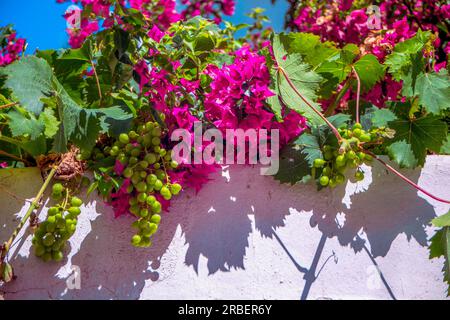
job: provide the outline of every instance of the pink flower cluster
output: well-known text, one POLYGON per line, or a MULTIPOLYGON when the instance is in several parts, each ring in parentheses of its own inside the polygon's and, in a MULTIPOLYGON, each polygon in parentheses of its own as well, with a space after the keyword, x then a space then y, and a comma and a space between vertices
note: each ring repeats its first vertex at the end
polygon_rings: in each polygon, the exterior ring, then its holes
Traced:
MULTIPOLYGON (((121 17, 115 14, 113 9, 115 5, 121 6, 124 11, 128 7, 141 11, 148 23, 146 27, 151 38, 159 41, 171 24, 175 23, 181 19, 185 20, 195 16, 201 15, 205 17, 212 18, 217 23, 222 22, 221 13, 230 16, 234 14, 235 8, 235 0, 183 0, 181 1, 185 8, 180 13, 176 11, 176 0, 74 0, 55 0, 59 3, 71 2, 82 6, 81 17, 81 26, 74 28, 69 28, 67 31, 69 35, 69 43, 72 48, 79 48, 88 36, 96 32, 102 28, 110 28, 116 23, 126 28, 121 17), (82 15, 85 12, 90 12, 89 16, 82 15)), ((73 12, 68 12, 64 15, 67 20, 72 17, 73 12)))
POLYGON ((0 50, 0 66, 5 66, 19 59, 24 50, 26 41, 21 38, 17 38, 16 34, 14 31, 5 38, 5 43, 1 43, 0 50))
POLYGON ((219 130, 234 129, 280 129, 280 143, 285 144, 298 135, 306 128, 305 119, 295 112, 288 113, 281 124, 274 119, 274 115, 266 106, 266 99, 274 95, 269 89, 270 81, 270 75, 266 65, 265 57, 259 55, 251 50, 249 46, 245 46, 234 53, 235 57, 234 63, 230 65, 225 65, 221 68, 210 66, 206 72, 214 80, 211 84, 211 91, 206 95, 204 104, 206 118, 214 124, 219 130))

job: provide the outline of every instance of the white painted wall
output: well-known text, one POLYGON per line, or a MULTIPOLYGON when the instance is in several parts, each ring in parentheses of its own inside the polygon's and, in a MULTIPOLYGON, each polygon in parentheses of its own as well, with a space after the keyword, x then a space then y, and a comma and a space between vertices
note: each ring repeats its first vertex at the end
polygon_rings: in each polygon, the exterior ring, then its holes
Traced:
MULTIPOLYGON (((77 232, 71 243, 71 249, 67 260, 60 264, 45 264, 30 254, 31 236, 27 233, 16 246, 12 258, 18 278, 14 283, 0 287, 5 299, 223 299, 348 299, 444 299, 446 290, 441 271, 443 260, 428 260, 427 240, 434 232, 427 224, 432 218, 448 212, 449 206, 432 200, 414 190, 375 164, 372 173, 361 183, 318 193, 313 186, 281 186, 270 177, 260 176, 258 168, 234 167, 228 169, 230 181, 218 174, 215 179, 197 194, 186 192, 174 202, 170 212, 166 214, 152 249, 135 249, 130 244, 132 218, 124 217, 114 220, 112 211, 99 200, 92 200, 84 207, 77 232), (71 274, 73 265, 79 266, 81 273, 81 289, 68 290, 66 280, 71 274)), ((12 171, 0 170, 0 240, 5 241, 27 208, 16 196, 31 199, 40 187, 40 176, 36 169, 12 171)), ((424 170, 405 173, 421 185, 441 197, 450 198, 450 157, 430 156, 424 170)), ((40 214, 45 217, 45 207, 40 214)))

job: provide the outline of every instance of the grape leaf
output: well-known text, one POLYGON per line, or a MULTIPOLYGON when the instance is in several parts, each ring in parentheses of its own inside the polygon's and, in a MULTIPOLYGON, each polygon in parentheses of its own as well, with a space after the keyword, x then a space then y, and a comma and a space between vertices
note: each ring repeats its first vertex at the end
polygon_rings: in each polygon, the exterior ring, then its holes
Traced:
POLYGON ((8 125, 11 131, 12 137, 17 137, 27 135, 33 140, 40 136, 44 131, 44 126, 42 122, 35 118, 33 114, 31 114, 28 116, 20 112, 14 110, 10 112, 9 111, 8 116, 9 120, 8 125))
POLYGON ((284 147, 280 154, 280 165, 278 173, 273 177, 282 183, 288 183, 293 185, 299 182, 307 182, 310 177, 311 170, 308 162, 298 146, 290 144, 284 147))
POLYGON ((0 73, 7 76, 5 87, 13 91, 15 97, 17 97, 21 105, 27 110, 35 115, 39 115, 43 108, 43 103, 40 99, 45 97, 52 89, 52 82, 53 76, 52 69, 44 59, 39 58, 32 56, 25 57, 7 66, 0 71, 0 73))
POLYGON ((290 33, 285 37, 289 38, 282 42, 288 43, 288 53, 300 53, 306 63, 310 64, 315 69, 319 67, 323 63, 330 58, 334 56, 340 52, 332 42, 321 42, 320 37, 316 35, 309 33, 290 33))
POLYGON ((323 155, 319 141, 316 136, 308 133, 303 133, 297 140, 293 143, 299 147, 300 147, 301 153, 305 155, 305 159, 308 163, 310 167, 312 167, 315 159, 319 158, 323 160, 323 155))
POLYGON ((388 146, 387 149, 390 159, 397 163, 401 168, 407 168, 411 169, 416 167, 417 163, 417 159, 415 157, 410 144, 406 143, 403 139, 402 141, 398 141, 388 146))
POLYGON ((396 131, 395 138, 389 141, 391 143, 404 140, 410 145, 415 156, 418 161, 418 165, 423 166, 425 162, 426 155, 428 150, 438 153, 440 150, 447 136, 447 125, 445 122, 441 121, 439 117, 429 115, 418 118, 400 118, 394 121, 389 122, 388 126, 396 131))
POLYGON ((47 138, 51 138, 54 137, 57 132, 59 127, 60 121, 55 117, 54 112, 51 108, 45 108, 43 112, 41 113, 39 117, 39 121, 44 125, 45 129, 44 133, 47 138))
POLYGON ((450 155, 450 134, 448 134, 447 137, 446 141, 442 146, 440 152, 440 154, 445 154, 450 155))
MULTIPOLYGON (((273 47, 275 59, 277 63, 278 68, 272 68, 272 74, 273 88, 275 88, 275 92, 288 108, 296 111, 306 117, 311 124, 320 124, 324 122, 312 109, 307 103, 300 98, 285 77, 284 72, 290 80, 292 84, 301 95, 314 107, 319 111, 322 111, 320 105, 315 102, 317 98, 315 91, 317 90, 322 79, 319 75, 312 71, 310 66, 304 63, 300 54, 288 54, 281 40, 279 35, 275 35, 273 39, 273 47)), ((272 107, 278 118, 280 118, 282 108, 279 100, 273 97, 267 101, 272 107)))
POLYGON ((442 229, 438 230, 435 235, 431 238, 431 242, 429 246, 430 252, 430 259, 444 257, 444 264, 443 268, 444 280, 448 283, 449 287, 447 295, 450 296, 450 225, 450 213, 445 214, 447 215, 436 218, 432 221, 435 226, 442 227, 442 229))
POLYGON ((447 70, 443 69, 438 73, 421 73, 417 78, 414 92, 419 98, 420 104, 430 113, 438 115, 443 111, 450 108, 450 79, 447 70))
POLYGON ((397 117, 394 112, 388 109, 381 109, 374 107, 370 113, 371 115, 371 121, 373 126, 378 127, 386 127, 390 121, 393 121, 397 119, 397 117))
POLYGON ((361 83, 362 92, 366 92, 372 88, 376 83, 383 79, 385 72, 384 66, 380 64, 375 56, 371 54, 365 55, 354 64, 354 67, 360 79, 361 83))

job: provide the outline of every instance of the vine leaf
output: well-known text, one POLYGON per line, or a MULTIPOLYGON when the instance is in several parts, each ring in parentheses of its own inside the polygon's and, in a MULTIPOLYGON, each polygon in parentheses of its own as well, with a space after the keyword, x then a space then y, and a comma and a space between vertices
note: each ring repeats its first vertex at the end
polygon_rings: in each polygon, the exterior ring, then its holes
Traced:
POLYGON ((370 119, 373 126, 378 127, 385 127, 389 124, 388 123, 397 119, 397 117, 394 112, 388 109, 380 109, 375 107, 370 110, 370 119))
POLYGON ((40 114, 43 108, 43 102, 40 100, 43 98, 51 91, 53 75, 51 68, 45 60, 32 56, 22 58, 18 61, 3 68, 0 73, 7 76, 7 80, 5 82, 5 87, 13 91, 14 95, 25 109, 37 116, 40 114))
POLYGON ((448 134, 447 137, 446 141, 442 146, 440 152, 440 154, 445 154, 450 155, 450 134, 448 134))
POLYGON ((430 113, 438 115, 442 113, 441 112, 450 108, 450 79, 447 70, 443 69, 438 73, 421 73, 417 78, 414 92, 419 98, 420 104, 430 113))
POLYGON ((387 147, 388 154, 391 160, 395 162, 402 168, 407 168, 411 169, 416 167, 417 163, 417 159, 415 157, 410 144, 409 144, 404 140, 398 141, 394 143, 387 147))
POLYGON ((8 125, 11 131, 12 137, 17 137, 27 135, 33 140, 39 137, 44 131, 44 127, 43 123, 36 119, 34 115, 30 113, 29 117, 18 111, 14 110, 10 112, 9 111, 8 116, 9 120, 8 125))
POLYGON ((303 154, 299 146, 293 144, 289 144, 283 149, 280 154, 280 167, 278 173, 273 177, 277 180, 282 183, 287 183, 293 185, 299 182, 303 182, 306 183, 310 178, 311 169, 306 159, 305 154, 303 154))
POLYGON ((423 166, 425 162, 427 151, 439 152, 447 136, 447 124, 440 120, 440 117, 429 115, 418 118, 400 118, 394 121, 389 122, 389 128, 394 129, 396 132, 395 137, 390 142, 402 141, 403 140, 410 144, 415 157, 418 161, 418 165, 423 166))
POLYGON ((380 64, 378 60, 375 56, 371 54, 365 55, 354 64, 354 67, 361 81, 362 92, 365 92, 369 90, 378 82, 384 78, 385 72, 385 68, 380 64))
POLYGON ((444 280, 448 283, 449 287, 447 295, 450 296, 450 211, 446 214, 432 220, 432 224, 437 227, 441 228, 432 238, 429 248, 430 250, 430 259, 439 258, 443 256, 445 261, 443 268, 444 280))
POLYGON ((271 71, 273 83, 273 87, 277 96, 271 97, 268 102, 279 119, 281 116, 282 106, 280 100, 290 109, 294 110, 306 117, 311 124, 320 124, 324 121, 299 97, 283 75, 283 71, 289 78, 295 87, 310 104, 315 107, 318 111, 322 111, 320 105, 314 101, 317 99, 316 92, 322 79, 319 75, 312 71, 310 66, 303 62, 302 56, 297 53, 289 54, 281 40, 279 35, 275 35, 272 42, 275 59, 278 66, 273 67, 271 71))

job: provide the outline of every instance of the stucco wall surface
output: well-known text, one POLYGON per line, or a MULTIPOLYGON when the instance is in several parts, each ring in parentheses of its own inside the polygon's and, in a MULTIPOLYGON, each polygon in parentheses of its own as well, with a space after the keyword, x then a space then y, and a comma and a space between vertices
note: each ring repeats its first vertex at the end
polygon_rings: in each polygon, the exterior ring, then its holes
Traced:
MULTIPOLYGON (((165 214, 153 247, 149 249, 136 249, 130 245, 132 217, 114 219, 112 211, 98 198, 89 199, 83 208, 76 234, 71 240, 68 256, 63 263, 44 264, 31 253, 31 235, 27 231, 15 245, 10 258, 18 278, 13 283, 0 287, 3 299, 326 299, 445 299, 446 286, 441 272, 443 260, 428 260, 427 242, 434 232, 428 221, 449 211, 449 206, 433 200, 411 188, 377 164, 366 168, 366 179, 359 183, 350 183, 334 190, 317 192, 314 186, 306 185, 293 186, 281 185, 272 178, 259 175, 259 168, 242 166, 227 167, 198 193, 187 191, 174 201, 169 213, 165 214)), ((33 169, 0 171, 0 241, 5 241, 27 209, 23 199, 31 199, 38 191, 42 182, 38 171, 33 169)), ((450 198, 450 157, 431 155, 422 171, 405 171, 406 175, 440 197, 450 198)), ((42 219, 46 213, 45 205, 39 212, 42 219)))

